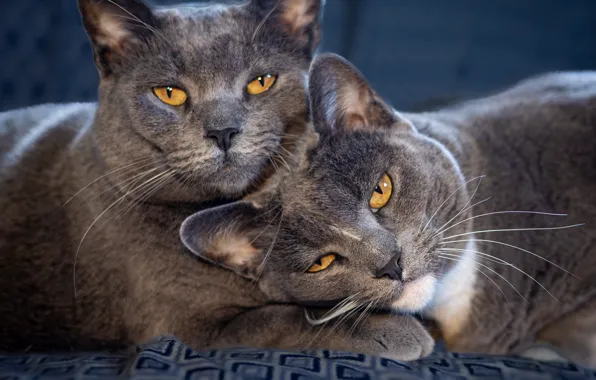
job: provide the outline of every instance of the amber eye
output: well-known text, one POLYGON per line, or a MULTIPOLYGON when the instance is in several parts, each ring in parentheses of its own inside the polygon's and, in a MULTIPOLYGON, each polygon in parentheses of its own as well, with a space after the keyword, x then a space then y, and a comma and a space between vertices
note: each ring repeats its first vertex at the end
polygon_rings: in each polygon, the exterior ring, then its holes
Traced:
POLYGON ((251 81, 247 86, 247 90, 249 94, 256 95, 263 93, 271 88, 275 82, 278 76, 271 74, 267 74, 265 75, 259 76, 251 81))
POLYGON ((174 106, 179 106, 185 103, 187 99, 187 95, 185 91, 175 87, 167 86, 165 87, 157 87, 153 89, 154 94, 163 102, 169 105, 174 106))
POLYGON ((388 202, 391 197, 392 193, 392 183, 390 177, 385 173, 381 178, 377 184, 370 199, 369 204, 370 208, 375 211, 385 206, 388 202))
POLYGON ((334 254, 329 254, 320 258, 309 268, 307 272, 312 273, 320 272, 320 271, 324 270, 330 266, 336 259, 336 255, 334 254))

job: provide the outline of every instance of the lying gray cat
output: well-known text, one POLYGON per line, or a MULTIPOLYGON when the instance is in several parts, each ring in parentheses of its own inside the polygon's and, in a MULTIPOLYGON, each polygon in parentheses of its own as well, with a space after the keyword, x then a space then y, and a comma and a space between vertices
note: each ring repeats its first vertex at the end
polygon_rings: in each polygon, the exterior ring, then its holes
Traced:
MULTIPOLYGON (((575 224, 596 220, 596 73, 558 74, 532 79, 498 95, 437 113, 400 115, 383 102, 353 66, 337 56, 325 55, 316 58, 311 68, 309 89, 315 126, 321 136, 312 140, 305 158, 289 176, 272 179, 262 190, 238 202, 199 212, 185 221, 180 232, 184 244, 197 255, 259 282, 258 286, 271 301, 309 305, 325 303, 338 305, 327 314, 310 320, 314 325, 352 313, 380 309, 410 313, 422 313, 436 319, 451 350, 496 353, 521 353, 538 339, 557 345, 570 357, 583 364, 594 365, 596 356, 596 249, 596 231, 593 227, 573 228, 575 224), (565 219, 548 213, 569 213, 565 219)), ((367 328, 383 332, 385 320, 379 315, 359 321, 367 328)), ((399 336, 399 332, 388 329, 382 334, 399 336)), ((367 337, 385 345, 375 334, 367 337)))
POLYGON ((78 0, 101 77, 98 104, 47 105, 0 114, 0 209, 0 350, 97 349, 107 344, 121 347, 162 334, 172 333, 198 348, 225 339, 235 344, 251 344, 252 332, 231 338, 210 328, 240 309, 254 305, 247 282, 221 269, 197 264, 182 252, 177 230, 185 217, 202 207, 201 202, 237 198, 261 181, 276 166, 284 163, 298 137, 309 127, 306 76, 318 38, 322 0, 255 0, 239 5, 191 5, 153 10, 138 0, 78 0), (238 287, 237 303, 221 309, 219 300, 231 297, 238 287))

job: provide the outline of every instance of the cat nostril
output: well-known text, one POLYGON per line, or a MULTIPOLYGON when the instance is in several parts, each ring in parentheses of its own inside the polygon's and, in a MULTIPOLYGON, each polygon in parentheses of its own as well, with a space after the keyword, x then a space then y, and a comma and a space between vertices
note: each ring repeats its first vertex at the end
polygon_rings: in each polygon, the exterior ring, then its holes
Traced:
POLYGON ((386 276, 393 280, 402 280, 401 256, 401 249, 395 253, 386 265, 378 271, 377 276, 379 279, 386 276))
POLYGON ((231 146, 233 137, 240 133, 240 128, 226 128, 224 129, 214 129, 206 131, 205 137, 213 139, 216 141, 218 147, 225 152, 229 150, 231 146))

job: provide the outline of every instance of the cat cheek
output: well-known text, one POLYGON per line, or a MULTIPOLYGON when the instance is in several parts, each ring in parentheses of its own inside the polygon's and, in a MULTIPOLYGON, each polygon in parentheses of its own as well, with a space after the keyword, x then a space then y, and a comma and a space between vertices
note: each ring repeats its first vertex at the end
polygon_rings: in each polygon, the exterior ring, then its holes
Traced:
POLYGON ((152 94, 145 94, 143 95, 139 95, 136 99, 136 108, 138 112, 139 120, 143 120, 142 125, 155 127, 152 129, 163 130, 167 130, 174 124, 176 125, 182 122, 182 117, 173 107, 165 104, 152 94))

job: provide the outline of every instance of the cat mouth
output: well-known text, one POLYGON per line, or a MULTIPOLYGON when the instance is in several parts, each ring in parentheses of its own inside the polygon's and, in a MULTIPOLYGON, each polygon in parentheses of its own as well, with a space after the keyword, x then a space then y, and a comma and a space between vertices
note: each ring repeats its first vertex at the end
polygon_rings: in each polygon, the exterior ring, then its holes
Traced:
POLYGON ((437 279, 433 276, 428 274, 410 281, 404 282, 402 290, 396 300, 391 303, 391 308, 397 311, 413 313, 419 312, 430 304, 434 296, 437 283, 437 279))

